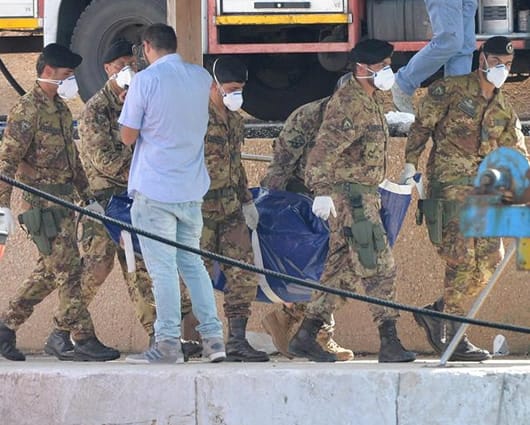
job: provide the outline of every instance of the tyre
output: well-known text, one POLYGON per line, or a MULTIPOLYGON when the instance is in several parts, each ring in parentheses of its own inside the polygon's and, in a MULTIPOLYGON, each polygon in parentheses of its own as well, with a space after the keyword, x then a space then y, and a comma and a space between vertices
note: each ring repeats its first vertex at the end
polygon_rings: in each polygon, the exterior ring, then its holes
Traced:
POLYGON ((71 42, 71 49, 83 57, 83 61, 75 72, 81 98, 85 101, 103 86, 108 77, 104 71, 102 57, 111 43, 118 38, 125 38, 134 43, 139 42, 142 30, 150 24, 159 22, 166 23, 166 0, 93 0, 81 15, 75 26, 71 42))
POLYGON ((287 54, 283 55, 255 55, 246 57, 249 70, 249 78, 244 91, 244 100, 243 109, 251 115, 262 120, 285 120, 292 111, 301 105, 331 94, 338 78, 341 74, 327 71, 319 64, 317 54, 287 54))

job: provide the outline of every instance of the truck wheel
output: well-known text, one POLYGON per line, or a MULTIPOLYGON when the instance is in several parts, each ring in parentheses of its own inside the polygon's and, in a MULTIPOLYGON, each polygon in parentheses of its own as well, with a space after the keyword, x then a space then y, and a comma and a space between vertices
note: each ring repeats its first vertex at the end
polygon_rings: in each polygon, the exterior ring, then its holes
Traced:
POLYGON ((139 42, 142 29, 153 23, 166 22, 166 0, 93 0, 81 15, 75 26, 71 42, 71 49, 83 57, 83 61, 75 71, 81 98, 85 101, 104 85, 108 77, 104 71, 102 57, 109 46, 116 38, 125 38, 134 43, 139 42))
POLYGON ((332 94, 335 84, 341 73, 328 72, 320 65, 316 54, 291 54, 287 55, 258 55, 246 57, 249 70, 249 78, 244 91, 244 110, 255 117, 264 120, 285 120, 292 111, 301 105, 332 94))

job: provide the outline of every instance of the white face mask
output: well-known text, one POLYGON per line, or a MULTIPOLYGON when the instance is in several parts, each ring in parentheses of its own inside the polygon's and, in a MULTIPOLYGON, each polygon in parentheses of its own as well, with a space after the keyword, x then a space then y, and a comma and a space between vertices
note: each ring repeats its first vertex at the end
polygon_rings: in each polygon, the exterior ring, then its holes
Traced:
MULTIPOLYGON (((374 86, 378 89, 382 91, 386 91, 391 89, 395 82, 395 76, 392 70, 390 65, 387 65, 377 72, 367 67, 365 68, 372 73, 372 76, 358 76, 355 78, 374 78, 374 86)), ((364 66, 359 64, 357 65, 364 66)))
POLYGON ((236 111, 240 109, 243 103, 243 94, 241 90, 237 90, 230 93, 223 93, 223 102, 226 107, 231 111, 236 111))
POLYGON ((54 84, 58 86, 57 94, 63 99, 66 100, 72 99, 76 97, 78 93, 78 87, 75 76, 73 75, 63 80, 58 80, 38 78, 37 80, 43 82, 54 84))
POLYGON ((507 69, 506 65, 502 64, 497 65, 493 67, 489 67, 486 57, 485 59, 487 68, 482 70, 486 75, 486 79, 497 88, 502 87, 507 78, 509 74, 509 70, 507 69))
POLYGON ((116 74, 112 77, 115 79, 118 86, 123 89, 128 89, 133 78, 135 74, 133 70, 130 66, 126 66, 123 68, 116 74))

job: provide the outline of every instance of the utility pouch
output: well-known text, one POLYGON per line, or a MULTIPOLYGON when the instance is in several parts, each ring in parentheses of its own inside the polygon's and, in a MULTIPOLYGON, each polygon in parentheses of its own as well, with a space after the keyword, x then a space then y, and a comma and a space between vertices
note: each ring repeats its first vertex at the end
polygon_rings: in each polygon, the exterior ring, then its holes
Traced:
POLYGON ((51 255, 51 242, 60 233, 60 223, 63 217, 60 211, 50 208, 33 208, 23 213, 18 216, 19 222, 24 225, 31 238, 38 248, 40 253, 44 255, 51 255))
POLYGON ((431 242, 435 245, 439 245, 442 241, 442 237, 444 201, 440 199, 424 199, 418 201, 418 209, 421 210, 423 216, 426 224, 431 242))

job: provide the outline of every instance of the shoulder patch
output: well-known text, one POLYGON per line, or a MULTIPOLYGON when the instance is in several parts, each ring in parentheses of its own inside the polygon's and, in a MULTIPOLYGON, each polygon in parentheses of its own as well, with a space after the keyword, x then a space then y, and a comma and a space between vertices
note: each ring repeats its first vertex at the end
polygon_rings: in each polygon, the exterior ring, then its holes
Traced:
POLYGON ((430 89, 428 90, 430 95, 435 98, 440 98, 444 96, 445 96, 446 90, 445 86, 437 84, 428 88, 430 89))
POLYGON ((353 127, 353 125, 350 119, 349 118, 345 118, 342 123, 342 130, 346 130, 344 131, 351 130, 353 127))
POLYGON ((303 146, 305 145, 305 141, 303 137, 300 135, 299 135, 292 139, 288 142, 290 146, 294 149, 298 149, 303 146))

